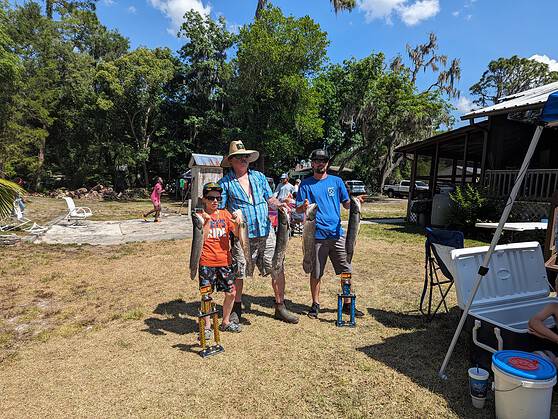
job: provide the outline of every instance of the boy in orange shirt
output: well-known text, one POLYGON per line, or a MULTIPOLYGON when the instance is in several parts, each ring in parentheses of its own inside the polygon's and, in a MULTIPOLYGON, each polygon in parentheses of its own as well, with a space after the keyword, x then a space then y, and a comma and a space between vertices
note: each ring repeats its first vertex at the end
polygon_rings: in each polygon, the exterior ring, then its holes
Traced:
MULTIPOLYGON (((238 225, 235 221, 237 217, 232 215, 225 209, 218 209, 221 198, 222 188, 216 183, 206 183, 203 188, 203 196, 202 201, 204 208, 202 215, 204 219, 204 242, 199 267, 199 288, 210 285, 217 291, 223 291, 225 295, 223 306, 223 316, 220 331, 240 332, 241 328, 239 324, 229 321, 236 293, 235 284, 236 270, 232 263, 229 235, 231 231, 236 237, 238 233, 238 225)), ((206 338, 211 338, 211 327, 209 318, 205 320, 205 332, 206 338)))

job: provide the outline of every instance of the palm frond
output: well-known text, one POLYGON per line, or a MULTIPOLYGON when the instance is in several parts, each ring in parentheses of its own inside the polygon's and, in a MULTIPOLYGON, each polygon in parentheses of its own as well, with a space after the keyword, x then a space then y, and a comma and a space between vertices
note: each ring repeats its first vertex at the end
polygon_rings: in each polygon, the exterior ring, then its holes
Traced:
POLYGON ((22 194, 26 191, 17 184, 2 178, 0 178, 0 217, 5 217, 9 215, 13 212, 13 203, 18 194, 22 194))

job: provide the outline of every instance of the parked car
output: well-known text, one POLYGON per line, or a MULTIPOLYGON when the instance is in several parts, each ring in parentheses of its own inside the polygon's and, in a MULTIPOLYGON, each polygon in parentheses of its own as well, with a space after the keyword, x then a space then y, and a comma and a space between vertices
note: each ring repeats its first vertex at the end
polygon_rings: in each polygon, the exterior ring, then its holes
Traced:
POLYGON ((359 180, 347 180, 345 183, 349 194, 354 195, 365 195, 366 193, 366 188, 364 182, 359 180))
MULTIPOLYGON (((399 184, 389 185, 384 185, 383 192, 389 197, 403 197, 408 196, 409 192, 410 182, 409 180, 402 180, 399 184)), ((415 181, 415 191, 419 192, 424 191, 428 191, 428 185, 421 181, 415 181)))

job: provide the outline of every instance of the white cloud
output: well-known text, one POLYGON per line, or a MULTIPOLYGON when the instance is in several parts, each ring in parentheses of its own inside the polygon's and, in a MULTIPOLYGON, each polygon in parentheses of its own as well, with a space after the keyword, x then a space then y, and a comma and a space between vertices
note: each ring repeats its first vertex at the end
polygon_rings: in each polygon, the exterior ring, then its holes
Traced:
POLYGON ((458 101, 454 103, 455 107, 462 113, 467 113, 471 110, 473 109, 474 105, 472 101, 468 98, 464 96, 460 96, 460 97, 458 101))
POLYGON ((414 1, 404 0, 358 0, 358 8, 365 13, 365 18, 368 23, 376 19, 384 19, 387 24, 392 24, 392 16, 397 15, 406 25, 411 26, 415 25, 434 16, 440 11, 439 0, 418 0, 414 1))
POLYGON ((552 71, 558 71, 558 61, 553 59, 552 59, 546 55, 540 55, 536 54, 532 56, 529 59, 543 63, 548 65, 551 72, 552 71))
POLYGON ((132 14, 136 14, 137 10, 134 6, 129 6, 127 10, 128 10, 128 12, 132 14))
POLYGON ((452 15, 455 17, 459 16, 460 12, 460 11, 457 10, 457 11, 452 12, 452 15))
POLYGON ((114 0, 103 0, 103 3, 108 6, 112 6, 115 2, 114 0))
POLYGON ((149 0, 149 3, 154 7, 158 9, 171 20, 171 27, 166 30, 171 34, 175 36, 183 22, 183 17, 186 12, 192 10, 196 11, 203 15, 209 15, 211 9, 211 5, 204 6, 201 0, 149 0))
POLYGON ((405 24, 409 26, 413 26, 436 15, 440 11, 439 2, 438 0, 423 0, 421 1, 417 1, 411 5, 403 7, 400 13, 401 18, 405 24))

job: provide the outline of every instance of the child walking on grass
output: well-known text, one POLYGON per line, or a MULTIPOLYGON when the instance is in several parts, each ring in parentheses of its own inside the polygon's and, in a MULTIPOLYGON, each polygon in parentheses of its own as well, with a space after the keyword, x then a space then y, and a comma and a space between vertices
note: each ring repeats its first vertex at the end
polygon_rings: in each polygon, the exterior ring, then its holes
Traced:
POLYGON ((154 222, 159 222, 159 218, 161 210, 161 206, 160 199, 162 194, 164 190, 163 185, 163 181, 161 177, 157 177, 156 182, 154 186, 150 197, 153 205, 154 209, 143 215, 144 220, 147 221, 147 217, 154 212, 154 222))
MULTIPOLYGON (((229 236, 231 232, 236 236, 238 235, 238 225, 236 215, 232 215, 225 209, 218 209, 221 198, 222 188, 216 183, 208 183, 203 186, 202 199, 204 211, 201 215, 204 219, 204 242, 199 265, 199 288, 210 285, 217 291, 223 291, 225 295, 223 305, 223 316, 220 331, 240 332, 241 328, 239 324, 229 321, 236 293, 235 284, 236 270, 233 266, 231 253, 229 236)), ((207 339, 211 339, 212 333, 209 317, 205 317, 205 335, 207 339)))

